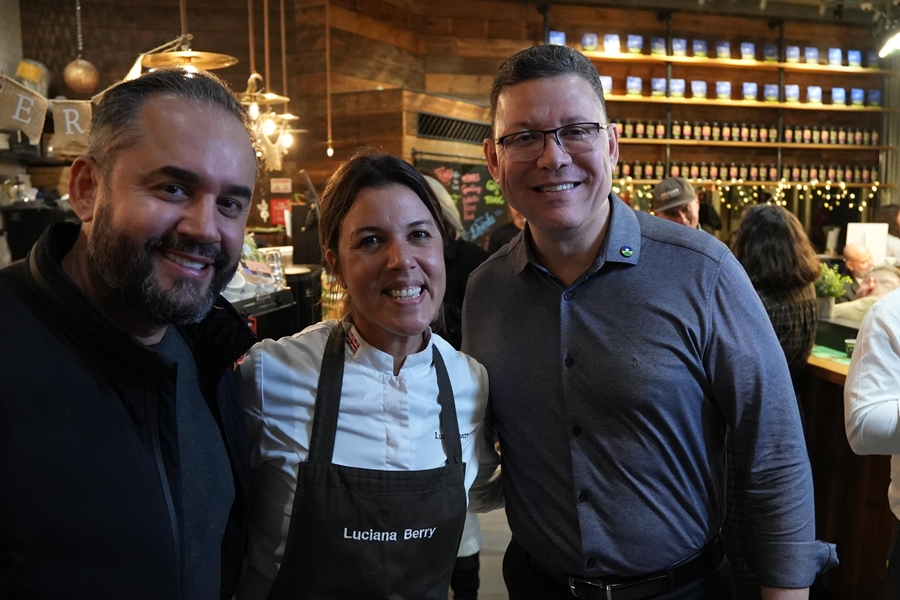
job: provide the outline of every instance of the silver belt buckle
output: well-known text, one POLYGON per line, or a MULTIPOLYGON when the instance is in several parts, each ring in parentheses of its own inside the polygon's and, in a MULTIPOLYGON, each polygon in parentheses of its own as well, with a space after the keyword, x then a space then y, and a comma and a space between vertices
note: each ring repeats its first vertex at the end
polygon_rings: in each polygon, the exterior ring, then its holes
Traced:
POLYGON ((579 597, 575 586, 576 582, 584 584, 588 586, 601 589, 605 591, 607 600, 612 600, 612 590, 615 585, 608 585, 574 577, 569 575, 568 580, 569 587, 572 595, 577 598, 579 597))

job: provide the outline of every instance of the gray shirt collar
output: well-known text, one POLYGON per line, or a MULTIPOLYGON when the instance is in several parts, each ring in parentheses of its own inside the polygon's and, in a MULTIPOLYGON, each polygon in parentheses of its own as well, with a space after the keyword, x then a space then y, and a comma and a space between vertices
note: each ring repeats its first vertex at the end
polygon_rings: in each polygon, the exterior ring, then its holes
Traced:
MULTIPOLYGON (((633 210, 613 193, 609 194, 610 210, 610 222, 606 237, 592 265, 576 283, 594 274, 607 262, 637 265, 640 252, 641 233, 640 226, 633 210)), ((511 241, 509 251, 512 256, 516 275, 520 274, 529 263, 544 272, 549 272, 541 264, 533 251, 533 241, 530 230, 530 224, 526 223, 523 233, 511 241)))

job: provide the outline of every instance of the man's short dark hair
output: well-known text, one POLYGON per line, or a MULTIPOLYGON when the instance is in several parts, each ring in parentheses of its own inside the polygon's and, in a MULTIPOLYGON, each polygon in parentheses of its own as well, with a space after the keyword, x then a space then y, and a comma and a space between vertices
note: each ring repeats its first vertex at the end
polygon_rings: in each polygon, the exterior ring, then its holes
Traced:
POLYGON ((599 75, 592 62, 581 53, 565 46, 555 45, 545 45, 532 47, 518 52, 506 60, 495 75, 490 97, 491 112, 495 116, 499 97, 502 91, 511 86, 529 80, 566 75, 577 75, 589 83, 599 101, 604 119, 607 115, 602 87, 599 75))
POLYGON ((152 96, 161 95, 175 96, 188 101, 197 101, 220 107, 235 116, 245 128, 252 144, 257 149, 258 137, 254 123, 229 86, 218 77, 205 71, 190 72, 178 67, 168 67, 146 73, 136 79, 119 83, 106 91, 93 112, 86 155, 97 165, 104 177, 108 179, 118 153, 138 142, 136 126, 143 103, 152 96))

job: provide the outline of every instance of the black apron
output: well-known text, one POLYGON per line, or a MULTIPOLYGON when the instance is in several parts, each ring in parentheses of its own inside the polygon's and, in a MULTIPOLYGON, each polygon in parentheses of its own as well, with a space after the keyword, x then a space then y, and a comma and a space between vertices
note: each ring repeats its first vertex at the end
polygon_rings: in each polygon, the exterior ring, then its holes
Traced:
POLYGON ((433 344, 433 357, 439 388, 440 424, 447 461, 444 467, 421 471, 383 471, 332 465, 342 386, 346 334, 340 321, 328 337, 319 380, 308 460, 299 464, 297 485, 284 556, 268 600, 446 600, 451 573, 462 534, 466 509, 464 478, 465 473, 453 393, 444 362, 433 344))

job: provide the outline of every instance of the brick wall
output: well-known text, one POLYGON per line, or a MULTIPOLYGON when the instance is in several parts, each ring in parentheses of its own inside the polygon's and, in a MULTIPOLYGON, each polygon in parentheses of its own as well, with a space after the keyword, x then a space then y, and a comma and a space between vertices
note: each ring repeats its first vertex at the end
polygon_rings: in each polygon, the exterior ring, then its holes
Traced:
POLYGON ((13 75, 19 62, 22 58, 22 42, 20 22, 19 0, 0 0, 0 71, 8 75, 13 75))

